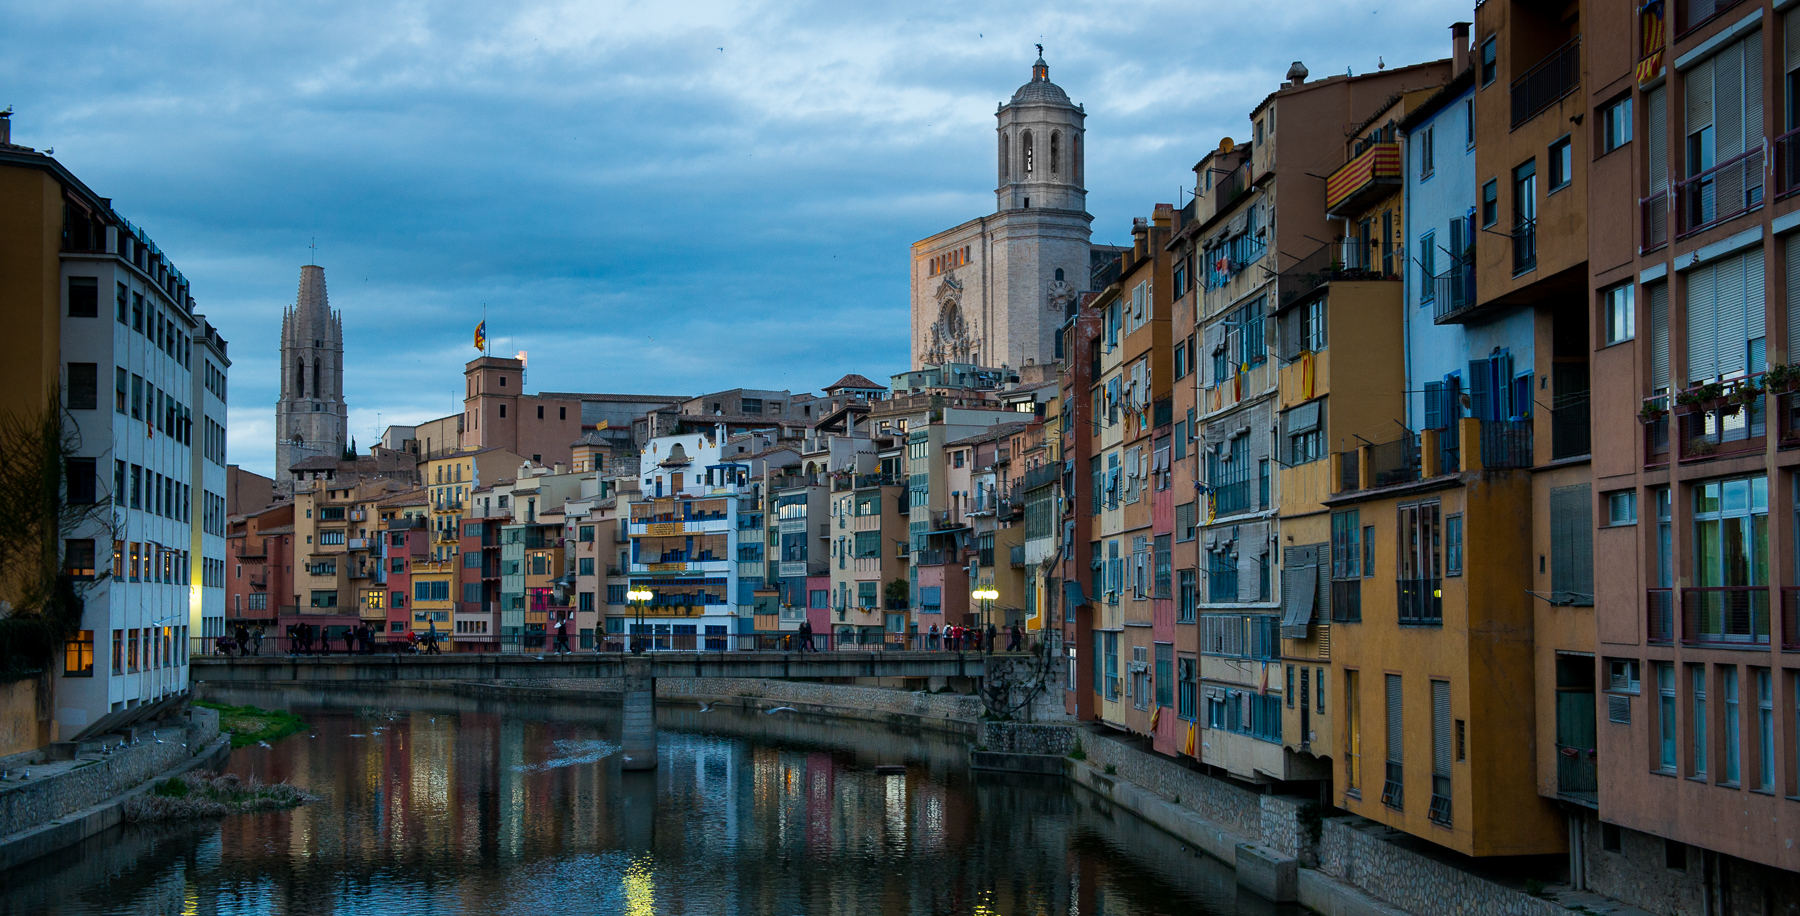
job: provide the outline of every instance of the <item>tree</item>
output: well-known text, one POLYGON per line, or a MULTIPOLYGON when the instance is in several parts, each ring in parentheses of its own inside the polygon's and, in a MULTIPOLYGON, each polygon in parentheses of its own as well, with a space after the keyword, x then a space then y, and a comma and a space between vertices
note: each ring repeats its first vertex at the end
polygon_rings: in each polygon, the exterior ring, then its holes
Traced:
POLYGON ((910 587, 907 580, 897 577, 886 584, 884 591, 884 597, 890 602, 903 605, 909 602, 910 587))
POLYGON ((72 424, 67 423, 59 396, 52 394, 42 411, 10 411, 0 415, 0 672, 42 669, 71 634, 80 628, 83 588, 62 566, 65 541, 106 511, 106 501, 75 505, 66 499, 66 475, 80 442, 72 424))

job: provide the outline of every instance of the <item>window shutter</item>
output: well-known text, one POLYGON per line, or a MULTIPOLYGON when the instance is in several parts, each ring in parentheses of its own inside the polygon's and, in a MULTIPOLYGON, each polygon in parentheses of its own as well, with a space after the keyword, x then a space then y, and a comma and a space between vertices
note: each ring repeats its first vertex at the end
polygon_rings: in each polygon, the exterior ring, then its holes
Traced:
POLYGON ((1741 151, 1751 150, 1763 142, 1763 98, 1762 47, 1760 32, 1747 37, 1740 43, 1743 48, 1742 80, 1743 86, 1743 129, 1744 137, 1741 151))
POLYGON ((1488 360, 1474 360, 1469 363, 1470 396, 1471 400, 1471 416, 1481 420, 1488 420, 1494 418, 1490 411, 1489 371, 1488 360))
MULTIPOLYGON (((1711 68, 1712 78, 1712 115, 1715 126, 1715 162, 1722 162, 1744 152, 1745 111, 1744 106, 1744 42, 1736 42, 1721 50, 1713 59, 1711 68)), ((1723 185, 1728 172, 1720 172, 1720 199, 1735 200, 1742 198, 1726 196, 1726 189, 1723 185)), ((1760 33, 1757 37, 1760 48, 1760 33)))
POLYGON ((1714 123, 1713 98, 1714 69, 1719 57, 1715 55, 1691 68, 1685 76, 1686 121, 1684 135, 1690 135, 1714 123))
POLYGON ((1316 579, 1318 594, 1316 601, 1317 605, 1317 618, 1322 624, 1331 620, 1331 590, 1330 586, 1331 570, 1331 548, 1330 541, 1317 545, 1315 581, 1316 579))
POLYGON ((1714 357, 1714 373, 1728 375, 1745 370, 1745 342, 1747 338, 1745 272, 1747 258, 1733 257, 1717 263, 1714 269, 1717 330, 1714 357))
POLYGON ((1783 17, 1784 29, 1784 45, 1785 51, 1784 72, 1790 72, 1800 68, 1800 12, 1790 12, 1783 17))
MULTIPOLYGON (((1746 342, 1766 337, 1766 299, 1764 254, 1760 248, 1744 254, 1743 286, 1745 336, 1746 342)), ((1763 365, 1747 365, 1744 370, 1753 373, 1763 371, 1763 365)))
MULTIPOLYGON (((1653 285, 1649 291, 1649 318, 1651 330, 1651 378, 1653 390, 1667 390, 1670 383, 1668 309, 1668 283, 1662 282, 1653 285)), ((1800 278, 1794 275, 1790 265, 1790 322, 1795 311, 1793 303, 1800 302, 1794 295, 1794 291, 1800 287, 1800 278)), ((1800 245, 1791 245, 1789 261, 1792 266, 1800 254, 1800 245)), ((1800 329, 1790 323, 1790 341, 1794 340, 1800 329)))
POLYGON ((1560 603, 1591 606, 1593 593, 1592 522, 1591 485, 1586 484, 1552 489, 1550 502, 1551 520, 1551 586, 1553 600, 1560 603))
POLYGON ((1424 386, 1424 420, 1423 427, 1427 429, 1441 429, 1444 425, 1442 405, 1444 383, 1427 381, 1424 386))
POLYGON ((1685 287, 1687 360, 1686 374, 1690 384, 1707 380, 1718 374, 1716 355, 1717 318, 1716 313, 1716 264, 1692 270, 1687 277, 1685 287))
POLYGON ((1450 686, 1447 681, 1432 680, 1433 713, 1433 768, 1435 776, 1450 776, 1452 752, 1451 737, 1450 686))
POLYGON ((1403 761, 1404 733, 1403 728, 1401 675, 1389 674, 1385 675, 1387 715, 1386 721, 1387 761, 1397 763, 1403 761))
POLYGON ((1667 151, 1667 126, 1666 97, 1667 89, 1666 84, 1646 94, 1644 101, 1646 116, 1647 169, 1649 181, 1649 189, 1652 194, 1668 190, 1667 151))
POLYGON ((1444 380, 1442 394, 1441 419, 1443 423, 1443 428, 1450 429, 1452 436, 1456 434, 1456 422, 1462 415, 1460 396, 1461 391, 1459 378, 1452 376, 1444 380))

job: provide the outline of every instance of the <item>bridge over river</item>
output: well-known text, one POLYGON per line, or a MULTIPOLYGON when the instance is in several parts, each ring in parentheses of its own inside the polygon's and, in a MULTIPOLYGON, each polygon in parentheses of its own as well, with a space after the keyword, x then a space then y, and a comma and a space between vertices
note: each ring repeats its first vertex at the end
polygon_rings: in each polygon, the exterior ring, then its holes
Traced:
POLYGON ((626 769, 653 769, 656 764, 655 679, 659 677, 792 679, 985 677, 991 664, 1010 665, 1035 658, 1035 653, 1003 652, 989 654, 956 651, 688 652, 659 651, 643 654, 610 653, 544 654, 475 653, 440 655, 367 655, 191 656, 191 678, 196 682, 237 684, 410 682, 618 679, 623 697, 623 750, 626 769))

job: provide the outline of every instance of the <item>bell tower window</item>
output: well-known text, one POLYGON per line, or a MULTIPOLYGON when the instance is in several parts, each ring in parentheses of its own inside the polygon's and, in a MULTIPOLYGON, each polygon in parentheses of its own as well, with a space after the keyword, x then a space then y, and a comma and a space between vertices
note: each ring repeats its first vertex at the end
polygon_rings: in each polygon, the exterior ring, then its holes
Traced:
POLYGON ((1023 171, 1027 179, 1033 174, 1035 165, 1034 158, 1034 146, 1032 134, 1029 130, 1022 133, 1023 171))
POLYGON ((1010 179, 1009 138, 1003 131, 1000 135, 1000 146, 999 151, 1001 178, 1003 182, 1010 179))
POLYGON ((1050 139, 1050 168, 1051 176, 1055 177, 1059 174, 1060 158, 1060 132, 1053 132, 1050 139))

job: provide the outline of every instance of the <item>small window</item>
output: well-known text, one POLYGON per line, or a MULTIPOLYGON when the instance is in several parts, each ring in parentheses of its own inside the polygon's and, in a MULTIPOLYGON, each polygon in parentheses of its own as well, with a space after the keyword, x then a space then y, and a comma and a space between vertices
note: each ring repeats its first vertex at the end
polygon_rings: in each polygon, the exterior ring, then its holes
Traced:
POLYGON ((1493 82, 1497 75, 1497 52, 1496 37, 1490 36, 1482 42, 1480 49, 1480 84, 1485 87, 1493 82))
POLYGON ((507 414, 506 409, 506 405, 502 403, 503 404, 498 405, 499 409, 498 417, 505 418, 507 414))
POLYGON ((1420 154, 1420 176, 1422 180, 1430 177, 1434 170, 1434 128, 1427 128, 1417 135, 1420 154))
POLYGON ((1609 346, 1635 337, 1635 318, 1634 285, 1628 282, 1603 291, 1605 342, 1609 346))
POLYGON ((1548 192, 1554 192, 1568 186, 1572 180, 1572 146, 1569 138, 1566 137, 1550 145, 1548 160, 1548 192))
POLYGON ((1640 673, 1639 662, 1634 659, 1607 659, 1608 687, 1608 691, 1636 694, 1640 692, 1640 673))
POLYGON ((1608 514, 1608 522, 1610 526, 1633 525, 1637 523, 1637 494, 1633 489, 1607 494, 1608 514))
POLYGON ((1617 824, 1601 823, 1602 848, 1605 852, 1622 852, 1621 829, 1617 824))
POLYGON ((1602 107, 1600 113, 1600 153, 1603 155, 1629 143, 1632 138, 1632 98, 1628 94, 1619 99, 1602 107))
POLYGON ((1465 142, 1467 148, 1472 149, 1475 144, 1475 116, 1472 98, 1464 101, 1463 111, 1465 126, 1465 142))
POLYGON ((1481 220, 1484 227, 1496 225, 1498 216, 1497 201, 1497 179, 1491 179, 1482 186, 1481 197, 1481 220))
POLYGON ((98 317, 98 292, 97 277, 70 277, 68 281, 68 317, 98 317))
POLYGON ((1460 514, 1446 516, 1444 532, 1446 552, 1445 557, 1445 575, 1454 577, 1462 575, 1463 565, 1463 520, 1460 514))
POLYGON ((93 677, 93 630, 82 630, 74 633, 65 644, 65 677, 93 677))
POLYGON ((537 414, 536 418, 541 420, 544 419, 544 408, 542 405, 538 405, 536 409, 537 414))

